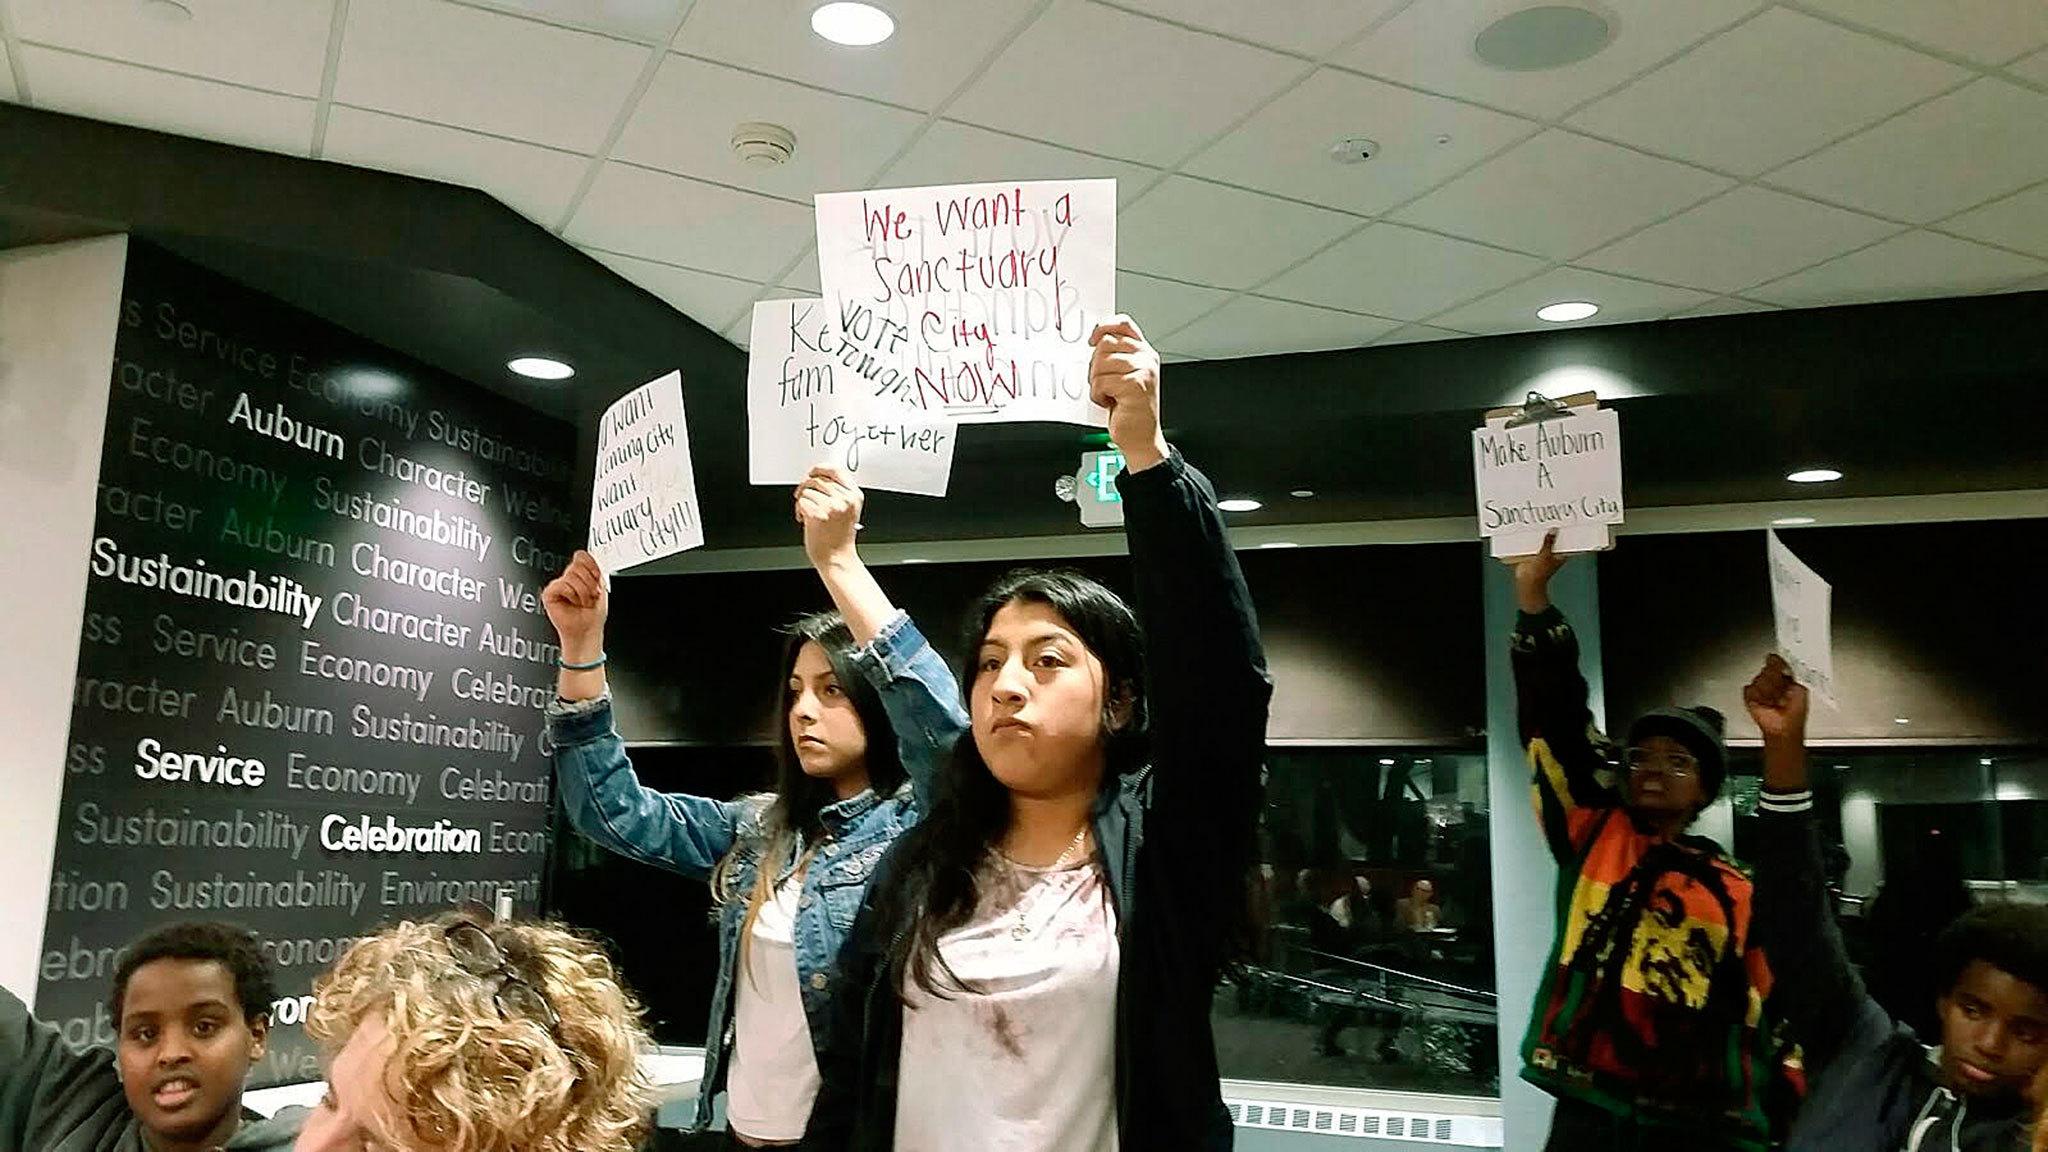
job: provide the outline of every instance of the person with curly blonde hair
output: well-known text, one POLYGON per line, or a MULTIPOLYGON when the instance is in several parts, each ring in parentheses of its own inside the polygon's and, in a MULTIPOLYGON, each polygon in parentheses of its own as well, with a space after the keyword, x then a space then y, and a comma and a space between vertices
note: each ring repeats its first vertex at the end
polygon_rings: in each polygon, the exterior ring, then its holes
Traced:
POLYGON ((306 1026, 330 1061, 325 1095, 304 1123, 295 1152, 629 1152, 644 1134, 656 1099, 637 1062, 650 1045, 637 1005, 598 944, 557 924, 536 922, 492 922, 487 913, 461 911, 423 922, 402 922, 356 942, 315 986, 316 1002, 306 1026))

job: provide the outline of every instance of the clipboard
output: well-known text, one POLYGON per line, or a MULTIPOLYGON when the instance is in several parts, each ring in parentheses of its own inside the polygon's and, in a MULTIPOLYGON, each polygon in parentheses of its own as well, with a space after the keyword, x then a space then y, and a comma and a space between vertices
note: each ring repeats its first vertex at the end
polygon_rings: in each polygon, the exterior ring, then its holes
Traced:
MULTIPOLYGON (((1485 425, 1514 429, 1549 422, 1576 418, 1580 410, 1599 408, 1597 392, 1587 391, 1554 398, 1530 391, 1522 404, 1491 409, 1485 413, 1485 425)), ((1556 551, 1560 554, 1606 551, 1613 547, 1612 526, 1602 523, 1557 529, 1556 551)), ((1488 538, 1494 558, 1513 559, 1534 554, 1540 550, 1547 530, 1495 535, 1488 538)))

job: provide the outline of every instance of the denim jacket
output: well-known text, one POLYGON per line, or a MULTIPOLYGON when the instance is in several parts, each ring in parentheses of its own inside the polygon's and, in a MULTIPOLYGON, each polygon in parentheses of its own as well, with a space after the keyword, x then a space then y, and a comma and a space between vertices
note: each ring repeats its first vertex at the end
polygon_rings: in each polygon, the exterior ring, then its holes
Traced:
MULTIPOLYGON (((834 962, 853 924, 875 865, 888 846, 928 808, 933 776, 968 723, 953 674, 906 614, 899 613, 871 643, 854 652, 853 664, 877 689, 895 732, 909 783, 895 795, 881 798, 869 790, 821 810, 826 836, 802 882, 793 932, 799 983, 814 1049, 824 1050, 836 993, 834 962)), ((609 697, 572 704, 558 700, 547 709, 547 732, 567 820, 576 831, 617 854, 706 881, 727 853, 739 850, 728 873, 730 893, 745 894, 755 882, 765 844, 761 822, 770 798, 758 795, 725 802, 641 786, 613 723, 609 697)), ((734 985, 746 900, 731 898, 718 905, 720 965, 712 999, 703 1075, 693 1127, 709 1126, 713 1099, 724 1087, 734 1005, 734 985)), ((787 878, 797 863, 795 853, 771 863, 779 881, 787 878)))

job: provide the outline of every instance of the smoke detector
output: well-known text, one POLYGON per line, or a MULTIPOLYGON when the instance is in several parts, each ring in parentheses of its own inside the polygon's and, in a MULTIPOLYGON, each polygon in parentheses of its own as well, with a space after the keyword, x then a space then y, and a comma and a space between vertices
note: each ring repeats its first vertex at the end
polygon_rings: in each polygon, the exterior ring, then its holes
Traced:
POLYGON ((793 154, 796 144, 796 136, 788 129, 776 124, 761 122, 744 122, 735 129, 731 142, 734 152, 743 162, 754 167, 777 167, 787 162, 793 154))
POLYGON ((1372 159, 1380 150, 1379 144, 1371 139, 1360 136, 1343 138, 1331 145, 1329 150, 1331 158, 1340 163, 1359 163, 1372 159))

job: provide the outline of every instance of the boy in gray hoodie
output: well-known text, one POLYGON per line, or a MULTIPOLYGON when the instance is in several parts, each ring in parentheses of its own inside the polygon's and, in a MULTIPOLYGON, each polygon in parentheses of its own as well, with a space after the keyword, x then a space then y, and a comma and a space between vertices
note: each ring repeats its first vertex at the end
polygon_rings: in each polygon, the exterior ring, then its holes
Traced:
POLYGON ((246 1075, 264 1053, 275 988, 270 968, 253 936, 231 924, 180 922, 151 933, 127 949, 113 979, 111 1008, 117 1029, 116 1048, 72 1049, 54 1027, 34 1018, 17 996, 0 988, 0 1152, 280 1152, 293 1146, 302 1113, 269 1122, 245 1113, 241 1105, 246 1075))
POLYGON ((1745 703, 1763 733, 1764 773, 1756 866, 1756 932, 1770 950, 1778 980, 1774 993, 1804 1054, 1809 1089, 1783 1145, 1792 1152, 2026 1152, 2032 1111, 2025 1089, 2048 1062, 2048 907, 2007 901, 1980 906, 1952 924, 1935 943, 1940 1047, 1930 1048, 1871 999, 1845 955, 1825 890, 1825 871, 1813 820, 1804 741, 1809 696, 1775 655, 1745 691, 1745 703))

